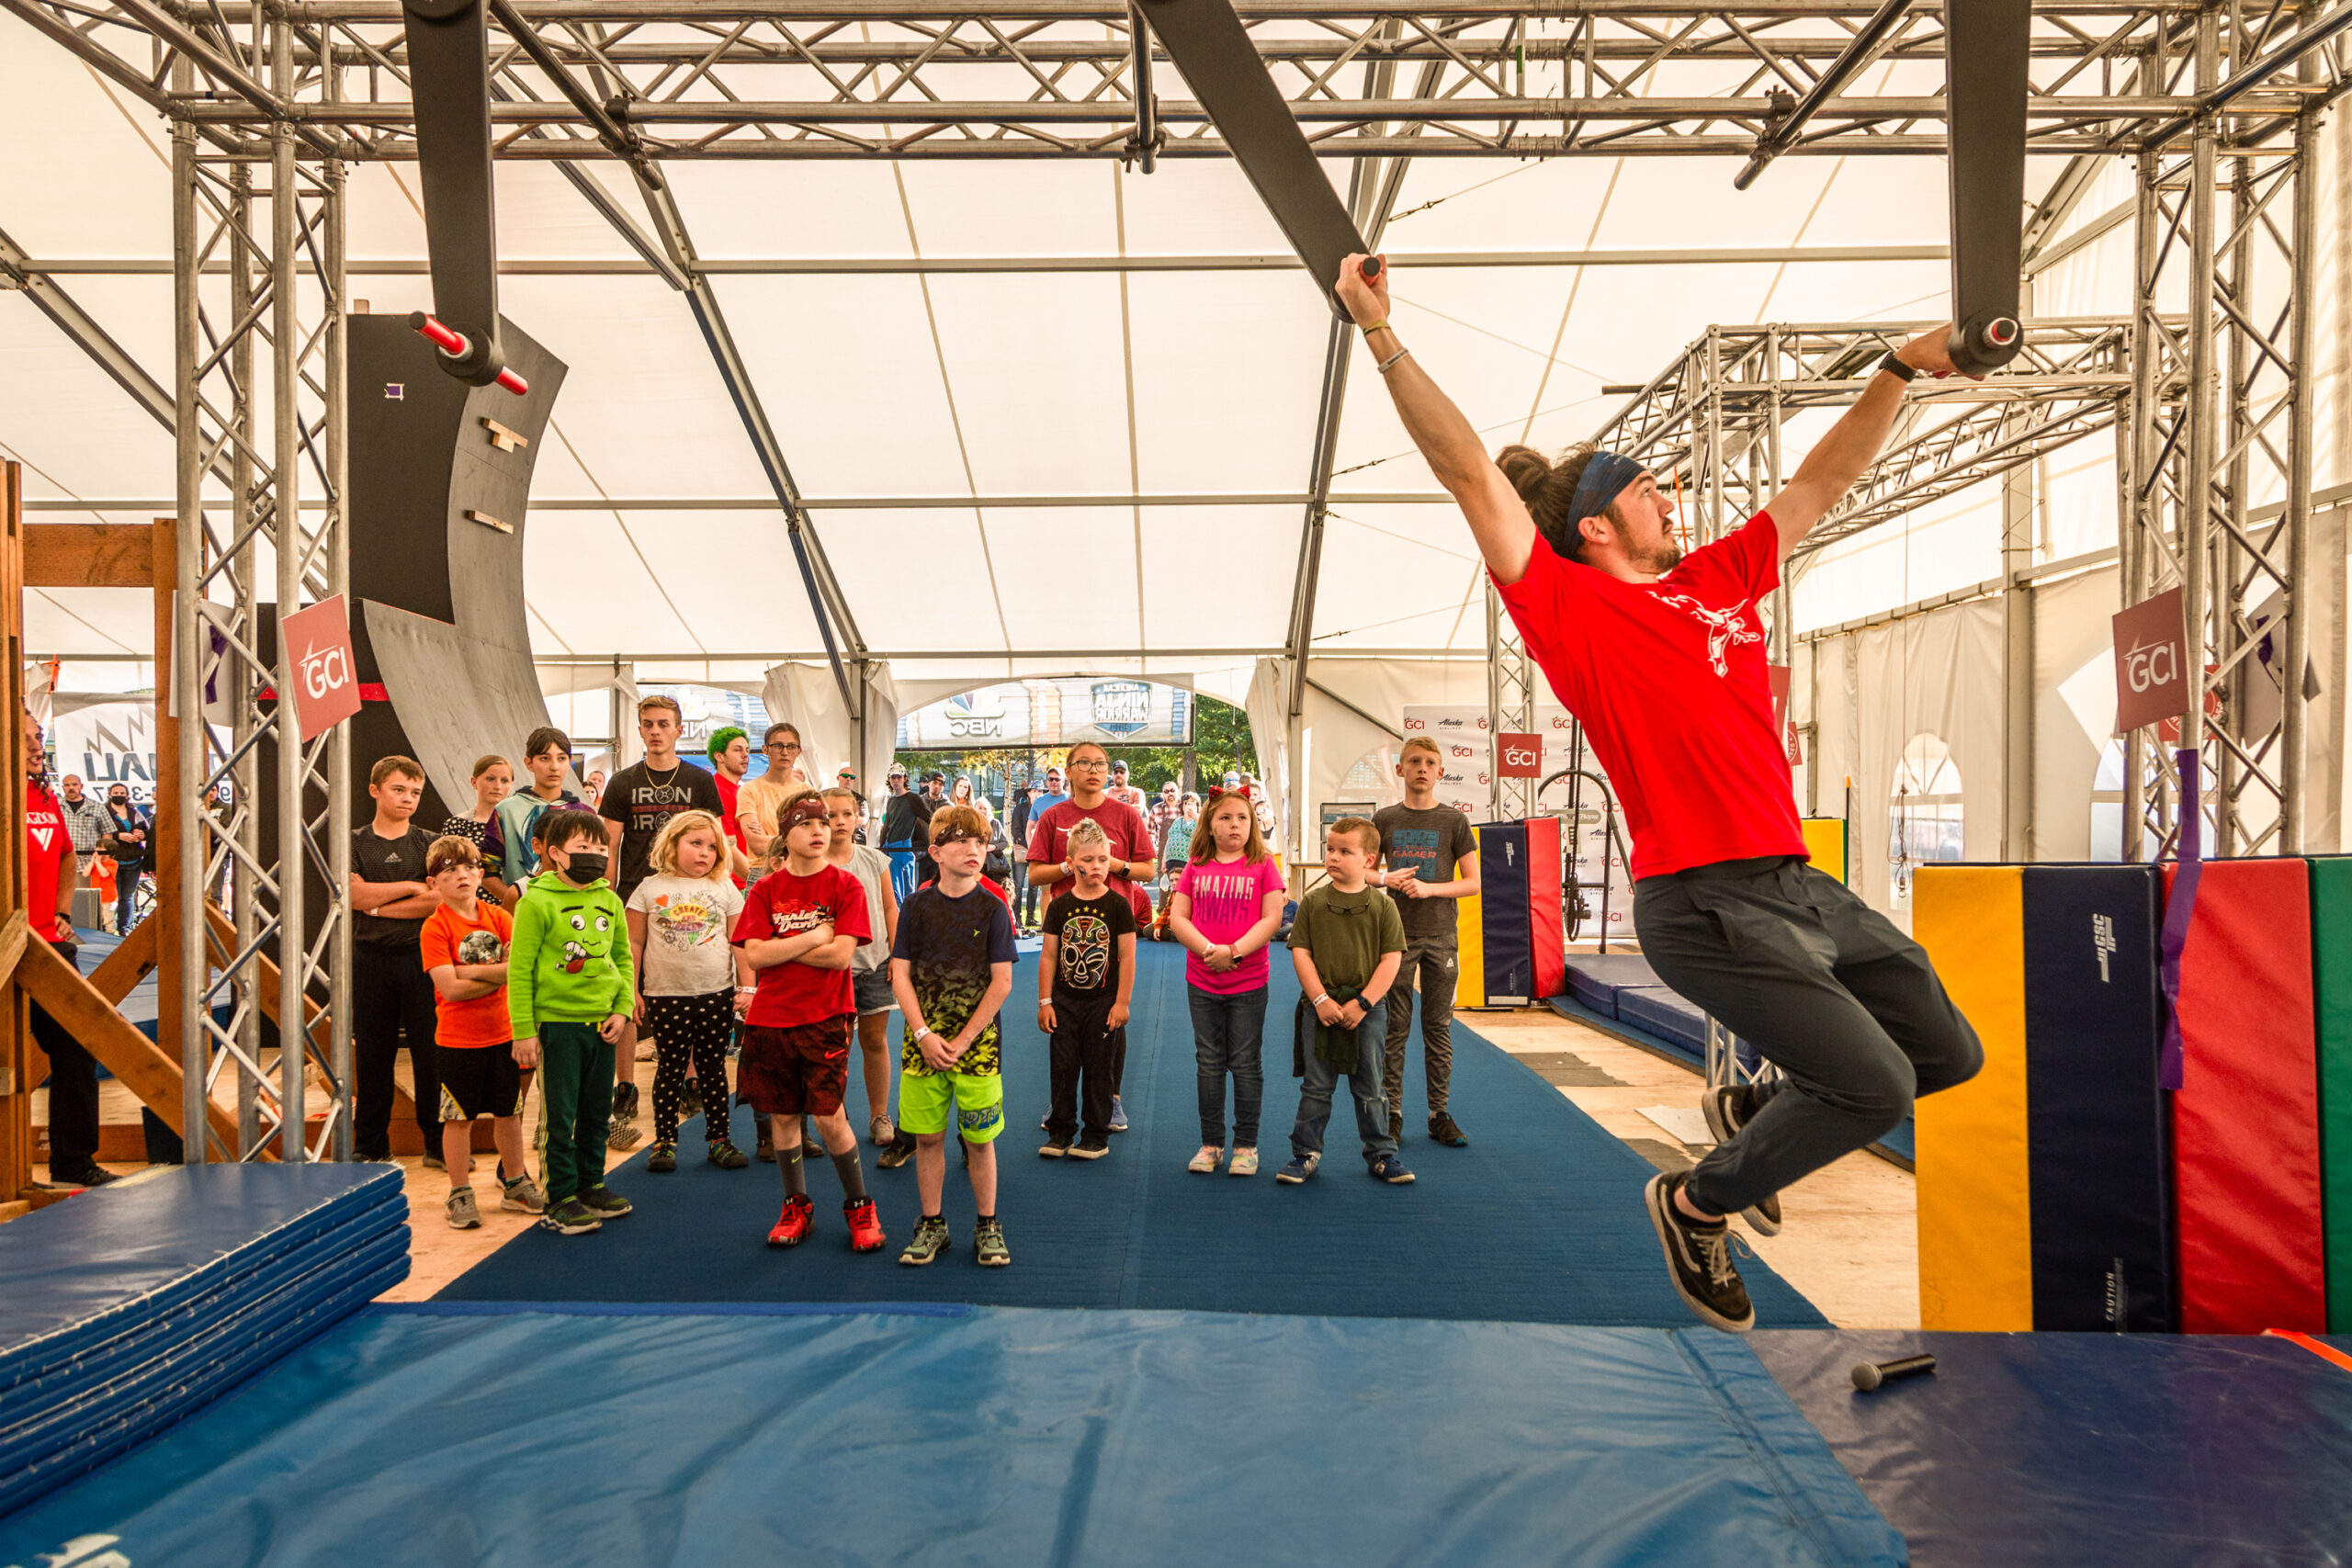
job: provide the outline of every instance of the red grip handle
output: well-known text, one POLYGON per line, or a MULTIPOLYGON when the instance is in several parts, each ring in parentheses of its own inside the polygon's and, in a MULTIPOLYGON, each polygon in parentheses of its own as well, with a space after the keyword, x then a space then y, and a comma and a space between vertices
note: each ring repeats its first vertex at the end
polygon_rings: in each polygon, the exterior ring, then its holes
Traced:
MULTIPOLYGON (((412 318, 419 333, 453 358, 462 358, 471 352, 471 345, 467 338, 433 317, 420 312, 412 318)), ((501 368, 495 383, 518 397, 528 392, 528 382, 511 368, 501 368)))

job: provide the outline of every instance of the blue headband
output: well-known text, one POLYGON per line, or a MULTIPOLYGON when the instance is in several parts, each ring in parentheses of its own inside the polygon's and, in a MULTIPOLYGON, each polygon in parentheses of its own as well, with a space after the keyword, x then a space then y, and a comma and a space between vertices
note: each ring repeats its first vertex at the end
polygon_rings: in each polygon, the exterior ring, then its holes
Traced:
POLYGON ((1581 472, 1572 501, 1568 523, 1572 533, 1584 517, 1600 516, 1621 491, 1644 471, 1641 465, 1629 458, 1611 452, 1596 452, 1581 472))

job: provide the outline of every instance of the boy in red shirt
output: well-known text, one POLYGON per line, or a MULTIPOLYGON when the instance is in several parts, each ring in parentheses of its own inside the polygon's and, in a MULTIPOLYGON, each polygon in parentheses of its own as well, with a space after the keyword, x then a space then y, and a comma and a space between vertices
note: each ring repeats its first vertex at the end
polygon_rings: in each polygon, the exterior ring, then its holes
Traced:
POLYGON ((766 1239, 774 1247, 798 1246, 811 1231, 814 1209, 805 1189, 801 1117, 812 1115, 843 1187, 853 1251, 875 1252, 886 1242, 875 1204, 865 1190, 855 1136, 842 1109, 857 1009, 849 967, 853 953, 871 937, 865 894, 857 878, 825 859, 831 837, 826 803, 814 791, 802 791, 783 802, 777 818, 783 863, 751 889, 732 936, 759 979, 737 998, 745 1019, 738 1090, 774 1127, 775 1156, 786 1194, 779 1219, 766 1239))
POLYGON ((528 1086, 528 1072, 518 1064, 505 995, 506 965, 514 922, 503 906, 478 900, 484 870, 481 853, 470 840, 451 834, 434 840, 426 859, 427 882, 440 904, 423 923, 419 938, 422 963, 435 990, 440 1092, 441 1152, 452 1184, 446 1210, 452 1229, 480 1228, 481 1219, 469 1179, 471 1122, 480 1115, 492 1117, 503 1209, 532 1214, 545 1212, 545 1195, 527 1174, 519 1114, 528 1086))

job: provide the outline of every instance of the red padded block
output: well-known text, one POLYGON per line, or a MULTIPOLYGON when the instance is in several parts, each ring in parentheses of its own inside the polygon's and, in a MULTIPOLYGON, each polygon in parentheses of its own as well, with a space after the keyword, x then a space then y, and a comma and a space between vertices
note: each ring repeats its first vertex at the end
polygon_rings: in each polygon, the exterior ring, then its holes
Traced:
POLYGON ((1566 990, 1562 892, 1564 863, 1560 818, 1551 817, 1532 817, 1526 820, 1530 873, 1529 897, 1533 999, 1559 996, 1566 990))
POLYGON ((2179 1010, 2184 1056, 2184 1088, 2173 1097, 2182 1327, 2191 1333, 2257 1333, 2271 1327, 2321 1332, 2326 1318, 2308 868, 2301 859, 2210 861, 2204 867, 2182 965, 2179 1010))

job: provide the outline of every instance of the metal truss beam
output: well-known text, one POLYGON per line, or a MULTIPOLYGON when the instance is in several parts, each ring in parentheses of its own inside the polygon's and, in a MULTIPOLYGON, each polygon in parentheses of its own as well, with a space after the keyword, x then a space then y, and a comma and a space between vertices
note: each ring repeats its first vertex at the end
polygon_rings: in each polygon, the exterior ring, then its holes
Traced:
MULTIPOLYGON (((1296 271, 1303 264, 1291 253, 1186 254, 899 257, 765 257, 697 258, 696 272, 712 276, 1296 271)), ((1392 264, 1411 269, 1756 265, 1947 261, 1949 246, 1922 244, 1527 251, 1391 253, 1392 264)), ((582 192, 631 243, 650 245, 660 262, 606 258, 501 258, 498 271, 504 276, 640 276, 653 270, 683 290, 685 276, 635 223, 594 180, 582 192)), ((24 258, 17 265, 25 274, 49 276, 168 275, 173 269, 167 259, 24 258)), ((421 258, 351 259, 345 269, 348 277, 426 275, 429 265, 421 258)), ((226 275, 225 262, 206 266, 207 275, 226 275)))
MULTIPOLYGON (((503 77, 537 87, 492 108, 505 158, 678 159, 1132 157, 1138 66, 1126 0, 1019 0, 1000 6, 933 0, 519 0, 501 6, 493 41, 503 77), (599 95, 563 90, 576 71, 594 76, 599 95), (818 88, 806 99, 778 100, 782 84, 818 88), (1026 85, 1007 95, 1008 65, 1026 85)), ((1943 151, 1944 99, 1933 92, 1849 97, 1831 78, 1835 66, 1862 58, 1939 66, 1941 18, 1923 6, 1875 37, 1883 0, 1761 0, 1708 6, 1665 0, 1580 0, 1566 9, 1535 0, 1264 0, 1240 6, 1264 58, 1321 156, 1340 157, 1579 156, 1931 153, 1943 151), (1428 74, 1409 97, 1367 86, 1371 76, 1413 62, 1428 74)), ((91 65, 169 114, 214 132, 290 124, 309 145, 303 155, 394 160, 414 155, 396 8, 383 0, 298 0, 260 12, 287 21, 292 73, 281 89, 238 63, 254 6, 134 0, 0 0, 91 65), (157 62, 190 68, 202 90, 164 92, 157 62)), ((2177 58, 2199 9, 2193 0, 2042 0, 2038 6, 2028 149, 2091 155, 2164 141, 2200 111, 2230 153, 2259 143, 2312 92, 2334 93, 2343 75, 2333 17, 2281 42, 2301 9, 2271 8, 2228 24, 2245 62, 2228 83, 2198 87, 2178 68, 2142 73, 2138 61, 2177 58), (2321 64, 2313 80, 2282 85, 2278 75, 2301 59, 2321 64)), ((1227 156, 1195 103, 1164 97, 1151 118, 1166 138, 1154 157, 1227 156)))

